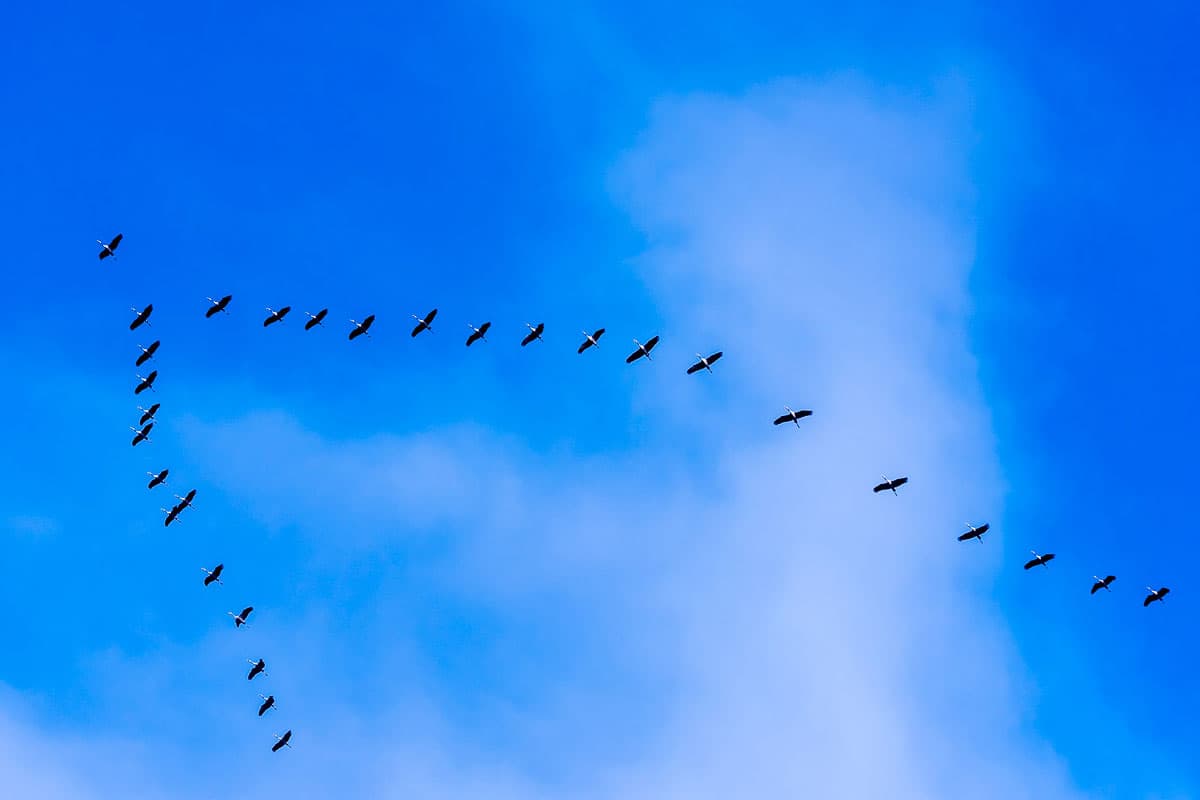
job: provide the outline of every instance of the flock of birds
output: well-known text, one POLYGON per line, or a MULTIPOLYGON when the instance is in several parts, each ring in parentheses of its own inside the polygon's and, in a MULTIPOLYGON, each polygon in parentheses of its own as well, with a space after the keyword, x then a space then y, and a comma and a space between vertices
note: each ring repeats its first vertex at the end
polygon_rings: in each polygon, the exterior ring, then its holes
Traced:
MULTIPOLYGON (((149 440, 161 404, 155 403, 147 407, 138 406, 141 415, 132 440, 133 447, 149 440)), ((178 501, 171 509, 163 508, 165 526, 170 526, 184 511, 192 506, 197 490, 191 489, 185 496, 174 495, 178 501)), ((652 360, 652 353, 661 338, 656 335, 643 342, 633 339, 636 349, 624 359, 629 365, 641 359, 652 360)), ((706 356, 696 353, 697 360, 685 370, 690 375, 702 371, 712 372, 712 366, 722 358, 724 352, 716 351, 706 356)), ((423 316, 409 315, 417 322, 410 332, 413 338, 427 331, 431 332, 439 310, 435 307, 423 316)), ((370 337, 370 330, 376 318, 373 313, 359 321, 351 319, 348 339, 352 341, 362 336, 370 337)), ((799 427, 801 420, 812 415, 812 409, 793 409, 785 406, 785 413, 774 419, 774 426, 792 423, 799 427)), ((957 537, 960 542, 978 540, 981 544, 991 525, 985 522, 979 525, 966 524, 967 530, 957 537)), ((493 324, 489 320, 478 325, 468 324, 471 331, 464 343, 468 347, 485 340, 493 324)), ((227 311, 234 297, 228 294, 218 298, 207 298, 211 306, 204 312, 207 319, 227 311)), ((908 483, 908 477, 888 478, 884 475, 882 482, 873 487, 873 493, 888 492, 898 494, 898 489, 908 483)), ((597 346, 606 329, 602 327, 589 332, 582 331, 584 338, 576 351, 581 354, 597 346)), ((129 327, 131 331, 150 325, 153 303, 141 309, 131 308, 135 316, 129 327)), ((284 321, 292 310, 289 305, 277 309, 267 308, 268 315, 262 322, 264 329, 284 321)), ((528 331, 519 344, 524 347, 541 340, 545 327, 544 323, 525 323, 528 331)), ((1023 568, 1028 571, 1039 566, 1047 568, 1057 555, 1032 551, 1033 558, 1024 563, 1023 568)), ((158 372, 152 369, 145 377, 138 374, 134 394, 139 395, 148 390, 153 391, 158 372)), ((118 234, 106 243, 98 239, 100 260, 113 256, 124 238, 118 234)), ((156 340, 147 347, 138 346, 141 352, 134 363, 139 368, 153 359, 162 342, 156 340)), ((322 325, 329 312, 327 307, 313 313, 306 311, 305 331, 322 325)), ((224 565, 219 563, 211 569, 202 568, 206 575, 203 581, 205 587, 220 583, 224 565)), ((1143 606, 1164 600, 1170 589, 1164 586, 1157 589, 1148 586, 1143 606)), ((1117 576, 1109 574, 1103 577, 1095 576, 1091 591, 1093 595, 1102 590, 1109 591, 1117 576)), ((252 666, 247 675, 248 680, 267 675, 265 659, 247 659, 252 666)), ((247 605, 239 612, 227 612, 233 619, 235 628, 242 628, 255 608, 247 605)), ((156 473, 150 471, 149 489, 165 484, 169 473, 168 468, 156 473)), ((259 717, 276 707, 274 695, 260 695, 259 717)), ((289 745, 293 732, 289 729, 276 738, 271 750, 276 752, 289 745)))

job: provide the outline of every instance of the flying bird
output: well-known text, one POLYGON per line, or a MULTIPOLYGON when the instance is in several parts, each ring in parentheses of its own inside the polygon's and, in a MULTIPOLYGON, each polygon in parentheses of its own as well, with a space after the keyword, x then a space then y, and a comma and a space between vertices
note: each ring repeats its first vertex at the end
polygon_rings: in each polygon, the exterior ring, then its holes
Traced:
POLYGON ((1024 564, 1024 569, 1028 570, 1040 565, 1048 567, 1048 563, 1055 558, 1055 553, 1048 553, 1043 555, 1039 554, 1035 551, 1030 551, 1035 557, 1024 564))
POLYGON ((318 325, 322 325, 323 320, 328 312, 328 308, 324 308, 315 314, 310 313, 306 311, 304 312, 308 318, 304 328, 307 331, 318 325))
POLYGON ((276 736, 277 741, 272 747, 272 752, 276 752, 285 746, 290 747, 289 742, 293 732, 289 729, 281 736, 276 736))
POLYGON ((110 240, 106 245, 101 239, 96 242, 101 245, 101 250, 99 253, 99 259, 101 260, 114 255, 123 238, 123 234, 119 233, 110 240))
POLYGON ((212 305, 205 313, 206 318, 210 318, 220 312, 228 313, 226 310, 232 299, 232 295, 227 295, 215 301, 211 296, 207 298, 212 305))
POLYGON ((962 534, 958 536, 958 541, 962 542, 974 539, 982 543, 983 536, 990 528, 990 523, 985 523, 978 526, 967 524, 968 530, 962 534))
POLYGON ((1147 590, 1151 593, 1144 599, 1143 606, 1148 608, 1153 602, 1158 601, 1162 602, 1167 594, 1171 591, 1168 587, 1162 587, 1156 590, 1148 586, 1147 590))
POLYGON ((799 420, 811 416, 813 412, 807 409, 798 410, 794 410, 789 407, 785 406, 787 413, 779 416, 772 423, 777 426, 789 422, 795 423, 796 426, 799 427, 799 420))
POLYGON ((247 680, 252 680, 260 674, 266 675, 265 670, 265 661, 261 658, 256 661, 252 660, 248 660, 248 663, 252 664, 252 667, 247 676, 247 680))
POLYGON ((626 363, 632 363, 644 357, 651 361, 651 352, 658 343, 660 338, 657 334, 643 344, 635 338, 633 341, 637 345, 637 349, 626 358, 626 363))
POLYGON ((138 346, 141 351, 134 365, 139 367, 143 365, 153 357, 160 345, 160 340, 155 340, 152 344, 147 347, 138 346))
POLYGON ((1097 576, 1093 576, 1095 582, 1091 588, 1090 594, 1094 594, 1103 589, 1106 591, 1110 591, 1109 587, 1116 579, 1116 575, 1108 575, 1103 578, 1097 576))
POLYGON ((263 702, 258 709, 258 716, 260 717, 264 715, 266 711, 275 707, 275 699, 273 695, 267 696, 260 695, 259 695, 263 702))
POLYGON ((285 306, 278 310, 275 310, 269 307, 265 308, 269 312, 269 316, 264 319, 263 326, 264 328, 283 320, 291 310, 291 306, 285 306))
POLYGON ((349 340, 353 340, 358 337, 365 334, 369 336, 369 330, 375 319, 375 314, 369 315, 360 323, 352 319, 350 320, 354 327, 349 334, 349 340))
POLYGON ((138 406, 138 410, 143 412, 138 424, 143 425, 147 422, 153 419, 160 407, 161 403, 154 403, 149 408, 145 408, 138 406))
POLYGON ((165 484, 170 469, 164 469, 157 474, 150 472, 145 473, 151 476, 151 480, 147 485, 147 489, 152 489, 161 484, 165 484))
POLYGON ((883 475, 883 482, 873 487, 873 492, 878 493, 884 491, 890 490, 897 495, 896 489, 907 483, 909 479, 906 477, 902 477, 894 479, 889 479, 883 475))
POLYGON ((466 340, 467 348, 477 341, 482 340, 486 342, 486 334, 491 325, 491 321, 486 321, 478 327, 472 325, 468 325, 473 331, 466 340))
POLYGON ((143 441, 149 441, 149 435, 154 426, 154 422, 147 422, 141 430, 133 427, 129 429, 135 433, 131 443, 133 447, 136 446, 143 441))
POLYGON ((411 331, 411 336, 415 337, 426 330, 432 331, 432 324, 439 310, 435 308, 430 311, 422 318, 417 317, 414 313, 409 315, 418 322, 411 331))
POLYGON ((223 563, 219 563, 211 570, 202 567, 202 571, 206 572, 206 576, 203 582, 205 587, 209 586, 215 582, 219 584, 221 583, 220 577, 224 568, 223 563))
POLYGON ((594 346, 598 346, 598 342, 600 338, 605 332, 606 328, 599 328, 589 335, 585 330, 583 333, 585 337, 585 341, 578 348, 577 352, 581 354, 588 349, 594 346))
POLYGON ((712 372, 711 365, 720 359, 723 355, 723 351, 718 351, 705 358, 698 353, 696 354, 698 361, 687 369, 687 374, 693 374, 703 369, 712 372))
POLYGON ((525 322, 527 328, 529 328, 530 333, 525 336, 521 343, 521 346, 526 346, 535 340, 541 340, 541 335, 544 330, 544 323, 539 323, 535 326, 525 322))
POLYGON ((235 614, 232 612, 227 612, 228 615, 234 618, 235 628, 239 628, 246 623, 248 617, 254 609, 252 606, 247 606, 242 610, 240 614, 235 614))
POLYGON ((197 491, 196 489, 192 489, 184 496, 174 495, 181 502, 177 505, 180 511, 191 506, 193 500, 197 491))
POLYGON ((175 505, 170 509, 160 508, 166 515, 164 522, 164 527, 169 527, 170 524, 176 520, 183 509, 179 505, 175 505))
POLYGON ((139 394, 148 389, 153 390, 153 385, 158 375, 157 370, 153 370, 145 377, 138 375, 139 383, 135 388, 135 395, 139 394))
POLYGON ((134 330, 144 324, 149 325, 149 318, 153 311, 153 304, 151 303, 139 312, 134 306, 130 310, 134 312, 136 316, 130 324, 129 329, 134 330))

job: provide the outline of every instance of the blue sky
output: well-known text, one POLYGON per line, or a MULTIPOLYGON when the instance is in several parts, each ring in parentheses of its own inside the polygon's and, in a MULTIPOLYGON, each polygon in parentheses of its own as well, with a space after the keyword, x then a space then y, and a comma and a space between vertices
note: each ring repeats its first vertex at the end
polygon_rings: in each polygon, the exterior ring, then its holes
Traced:
POLYGON ((0 364, 15 381, 0 403, 12 423, 0 503, 7 647, 0 651, 0 777, 22 797, 200 796, 200 776, 222 774, 230 793, 468 798, 756 796, 1189 797, 1198 791, 1191 543, 1189 516, 1194 271, 1188 267, 1196 121, 1194 12, 1178 7, 890 5, 702 4, 442 4, 438 9, 267 4, 167 11, 128 4, 17 9, 3 65, 11 120, 2 128, 10 311, 0 323, 0 364), (160 337, 159 423, 152 443, 130 449, 136 345, 160 337), (143 473, 167 466, 173 491, 198 488, 196 507, 167 531, 143 473), (280 710, 260 721, 244 660, 263 656, 280 710), (653 362, 624 365, 631 337, 663 336, 653 362), (785 404, 817 411, 799 432, 768 425, 785 404), (899 498, 869 493, 880 472, 913 476, 899 498), (714 375, 684 376, 694 352, 726 351, 714 375), (435 333, 411 341, 409 313, 441 308, 435 333), (984 546, 954 542, 963 521, 994 524, 984 546), (349 317, 378 314, 372 339, 346 342, 349 317), (129 307, 155 303, 154 329, 129 333, 129 307), (205 296, 234 293, 230 316, 204 320, 205 296), (125 232, 118 258, 97 262, 93 240, 125 232), (597 351, 575 355, 581 328, 609 328, 597 351), (1020 570, 1030 548, 1059 554, 1049 571, 1020 570), (329 306, 326 329, 303 332, 299 311, 329 306), (226 562, 226 585, 204 590, 199 567, 226 562), (519 348, 524 322, 546 321, 546 342, 519 348), (1141 608, 1146 583, 1174 588, 1166 605, 1141 608), (466 325, 488 319, 489 342, 465 350, 466 325), (1092 574, 1117 573, 1112 596, 1088 596, 1092 574), (224 611, 256 605, 252 626, 234 632, 224 611), (294 316, 264 332, 264 307, 286 304, 294 316), (294 728, 295 750, 271 756, 272 734, 294 728))

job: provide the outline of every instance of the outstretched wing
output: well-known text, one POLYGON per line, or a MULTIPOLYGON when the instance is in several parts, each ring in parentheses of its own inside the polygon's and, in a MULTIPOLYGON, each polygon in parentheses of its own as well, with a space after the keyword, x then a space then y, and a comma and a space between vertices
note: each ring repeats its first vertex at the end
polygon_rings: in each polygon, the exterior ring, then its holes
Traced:
POLYGON ((630 354, 626 359, 626 363, 632 363, 641 358, 645 353, 643 349, 639 348, 639 349, 630 354))
POLYGON ((537 338, 537 332, 532 331, 525 336, 521 342, 521 346, 526 346, 537 338))
POLYGON ((699 370, 704 369, 705 365, 703 361, 699 361, 694 364, 687 369, 687 374, 693 374, 699 370))
POLYGON ((711 365, 721 359, 723 355, 723 351, 717 351, 708 357, 707 361, 711 365))
POLYGON ((781 415, 774 420, 773 425, 780 425, 792 421, 792 417, 789 415, 781 415))
POLYGON ((1042 563, 1040 559, 1036 558, 1030 560, 1024 564, 1024 569, 1028 570, 1042 563))

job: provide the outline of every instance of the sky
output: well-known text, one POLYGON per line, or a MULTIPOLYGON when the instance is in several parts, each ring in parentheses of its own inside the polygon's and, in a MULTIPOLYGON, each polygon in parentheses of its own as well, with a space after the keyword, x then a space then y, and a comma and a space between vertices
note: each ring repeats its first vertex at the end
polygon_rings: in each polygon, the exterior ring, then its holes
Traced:
POLYGON ((0 779, 16 798, 229 797, 627 798, 824 797, 1186 798, 1199 794, 1194 580, 1189 457, 1195 439, 1190 208, 1196 176, 1196 13, 1182 4, 841 4, 487 3, 324 5, 267 3, 179 8, 71 3, 14 9, 1 61, 9 118, 0 131, 11 302, 0 324, 0 365, 12 379, 0 402, 10 426, 0 490, 5 648, 0 649, 0 779), (153 441, 131 448, 138 347, 160 338, 153 441), (164 530, 160 508, 193 487, 196 505, 164 530), (659 334, 652 360, 624 363, 633 341, 659 334), (697 353, 725 352, 711 373, 684 374, 697 353), (769 424, 787 406, 815 411, 797 427, 769 424), (911 477, 898 495, 871 493, 881 475, 911 477), (125 234, 116 258, 97 261, 94 241, 125 234), (437 307, 434 332, 411 338, 412 318, 437 307), (131 309, 153 302, 152 327, 130 332, 131 309), (982 544, 955 541, 968 523, 993 525, 982 544), (376 314, 372 335, 349 342, 350 320, 376 314), (229 314, 205 319, 206 297, 230 294, 229 314), (598 348, 577 355, 583 329, 607 328, 598 348), (1143 609, 1146 585, 1172 587, 1167 602, 1143 609), (1022 570, 1031 550, 1057 553, 1048 569, 1022 570), (464 348, 469 325, 492 321, 486 342, 464 348), (304 332, 302 312, 329 307, 324 327, 304 332), (265 308, 286 305, 293 315, 264 331, 265 308), (1114 591, 1090 596, 1091 576, 1111 573, 1114 591), (222 562, 223 584, 204 588, 202 568, 222 562), (546 323, 545 341, 518 345, 534 322, 546 323), (169 486, 146 490, 146 472, 165 468, 169 486), (269 673, 247 683, 247 660, 262 657, 269 673), (258 719, 259 692, 276 696, 279 708, 258 719), (274 736, 290 728, 293 749, 271 754, 274 736), (256 607, 242 630, 225 613, 256 607))

